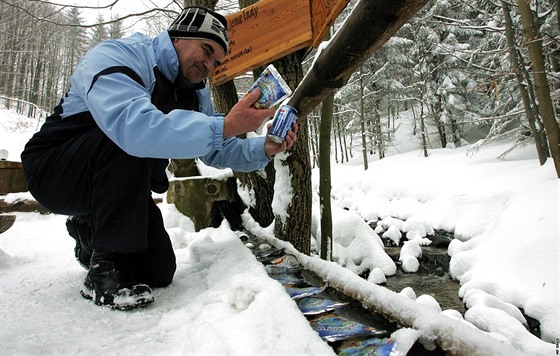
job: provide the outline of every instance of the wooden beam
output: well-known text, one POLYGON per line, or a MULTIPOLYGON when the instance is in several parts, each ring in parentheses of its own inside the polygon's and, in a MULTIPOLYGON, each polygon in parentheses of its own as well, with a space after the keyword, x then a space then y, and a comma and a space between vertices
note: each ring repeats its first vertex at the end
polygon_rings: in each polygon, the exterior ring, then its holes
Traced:
POLYGON ((359 0, 343 27, 337 32, 326 47, 320 52, 313 65, 295 91, 288 103, 298 110, 298 117, 301 122, 327 95, 344 86, 349 80, 351 75, 401 27, 426 4, 428 0, 359 0))

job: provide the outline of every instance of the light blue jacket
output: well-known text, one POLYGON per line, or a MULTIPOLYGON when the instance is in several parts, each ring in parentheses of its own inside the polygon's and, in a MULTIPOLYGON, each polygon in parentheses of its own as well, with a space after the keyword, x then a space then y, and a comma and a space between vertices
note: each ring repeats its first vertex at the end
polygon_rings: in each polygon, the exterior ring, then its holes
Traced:
POLYGON ((197 91, 199 99, 199 112, 178 109, 165 114, 157 109, 151 102, 151 95, 155 86, 154 66, 169 80, 173 83, 179 72, 179 64, 177 54, 166 30, 155 38, 151 38, 139 33, 121 39, 104 41, 89 51, 80 62, 71 78, 71 87, 62 104, 61 118, 65 118, 86 111, 91 112, 97 124, 106 135, 128 154, 140 157, 163 158, 194 158, 199 157, 208 165, 219 168, 229 167, 237 171, 247 172, 262 168, 270 161, 264 152, 265 137, 257 137, 245 139, 233 138, 223 139, 223 117, 215 114, 208 87, 197 91), (118 68, 126 70, 113 71, 108 68, 118 68))

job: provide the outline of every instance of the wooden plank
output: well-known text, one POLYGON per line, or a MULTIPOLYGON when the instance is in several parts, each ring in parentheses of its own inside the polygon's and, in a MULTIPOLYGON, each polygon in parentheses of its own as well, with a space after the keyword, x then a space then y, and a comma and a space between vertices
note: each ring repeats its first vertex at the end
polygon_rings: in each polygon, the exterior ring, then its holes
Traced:
POLYGON ((313 37, 313 46, 318 47, 325 37, 328 31, 336 19, 349 2, 349 0, 312 0, 311 5, 311 14, 313 37))
POLYGON ((312 34, 309 0, 262 0, 237 12, 226 16, 228 23, 228 32, 230 39, 230 47, 222 64, 212 73, 212 85, 218 85, 230 80, 241 74, 260 65, 266 64, 304 47, 311 45, 313 39, 312 34))

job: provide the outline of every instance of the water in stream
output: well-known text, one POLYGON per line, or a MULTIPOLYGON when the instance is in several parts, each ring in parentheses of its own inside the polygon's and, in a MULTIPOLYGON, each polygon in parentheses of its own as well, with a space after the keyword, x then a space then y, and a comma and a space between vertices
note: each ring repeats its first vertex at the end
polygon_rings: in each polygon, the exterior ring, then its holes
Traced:
MULTIPOLYGON (((425 294, 432 296, 437 300, 443 310, 448 309, 454 309, 463 314, 467 310, 458 295, 460 286, 458 282, 452 279, 449 275, 449 258, 446 248, 424 246, 422 249, 423 255, 420 261, 420 267, 417 273, 404 273, 400 267, 397 268, 397 273, 393 276, 387 277, 387 282, 384 286, 392 291, 399 292, 406 287, 411 287, 418 296, 425 294)), ((398 248, 388 248, 389 255, 398 261, 398 248)))

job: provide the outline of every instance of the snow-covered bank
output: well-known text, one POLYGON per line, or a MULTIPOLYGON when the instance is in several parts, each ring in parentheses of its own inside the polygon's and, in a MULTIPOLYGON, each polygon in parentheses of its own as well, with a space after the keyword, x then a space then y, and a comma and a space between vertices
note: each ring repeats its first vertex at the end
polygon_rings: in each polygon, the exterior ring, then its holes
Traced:
MULTIPOLYGON (((468 158, 465 148, 431 150, 427 159, 416 150, 372 161, 365 173, 358 158, 350 163, 333 165, 333 202, 337 209, 348 208, 350 212, 336 213, 335 225, 338 261, 357 273, 366 268, 389 275, 398 267, 384 255, 377 233, 362 229, 366 221, 383 219, 386 227, 419 244, 426 243, 424 237, 432 228, 454 231, 456 239, 450 246, 451 272, 462 283, 461 294, 470 307, 464 320, 488 332, 491 338, 520 350, 524 354, 554 354, 554 340, 559 336, 558 255, 558 182, 551 162, 540 167, 531 147, 512 153, 504 161, 495 158, 509 146, 502 144, 483 148, 477 155, 468 158), (518 308, 523 308, 526 314, 540 321, 544 342, 525 331, 518 308)), ((86 272, 73 259, 73 240, 67 235, 63 216, 20 212, 13 227, 0 236, 0 353, 6 354, 328 354, 333 352, 315 333, 281 286, 267 276, 263 268, 227 225, 195 232, 191 221, 177 212, 173 206, 164 203, 160 206, 178 258, 178 270, 172 286, 154 291, 156 302, 144 309, 126 313, 111 311, 83 299, 78 292, 86 272)), ((34 128, 19 130, 0 114, 1 146, 9 146, 11 160, 15 160, 34 128)), ((422 321, 416 330, 403 329, 400 335, 430 340, 422 331, 435 330, 422 321)), ((417 296, 414 308, 432 308, 423 296, 417 296)), ((444 316, 461 317, 451 311, 443 311, 444 316)), ((317 238, 317 217, 311 223, 317 238)), ((6 199, 17 199, 20 194, 9 194, 6 199)))
POLYGON ((417 150, 371 163, 368 171, 364 172, 360 166, 335 166, 333 172, 333 195, 335 204, 356 212, 367 220, 383 219, 389 216, 403 220, 403 235, 422 244, 428 229, 442 229, 454 232, 456 238, 449 247, 451 258, 450 273, 461 282, 461 298, 476 291, 482 291, 525 310, 528 315, 540 321, 542 338, 553 343, 560 333, 559 326, 558 271, 558 182, 551 161, 541 167, 534 156, 532 147, 512 153, 504 161, 495 158, 507 148, 507 144, 486 147, 472 158, 466 155, 467 148, 431 150, 428 158, 420 157, 417 150))

